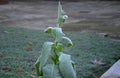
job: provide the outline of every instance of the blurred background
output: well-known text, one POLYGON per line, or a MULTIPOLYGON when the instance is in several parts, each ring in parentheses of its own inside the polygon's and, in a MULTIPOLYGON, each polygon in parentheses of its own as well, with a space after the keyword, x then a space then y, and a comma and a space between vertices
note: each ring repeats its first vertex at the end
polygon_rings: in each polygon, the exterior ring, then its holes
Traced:
MULTIPOLYGON (((119 34, 120 26, 120 4, 119 0, 61 0, 62 5, 64 10, 69 17, 69 18, 63 26, 63 30, 72 31, 90 31, 99 32, 112 33, 119 34)), ((25 28, 36 29, 42 29, 42 30, 50 26, 56 26, 57 19, 57 10, 58 0, 0 0, 0 25, 8 26, 12 26, 25 28)))
MULTIPOLYGON (((70 37, 74 44, 73 48, 67 53, 71 55, 72 55, 73 59, 75 62, 77 69, 77 74, 78 78, 98 78, 120 58, 120 1, 118 0, 60 0, 61 2, 66 15, 68 15, 68 19, 64 25, 62 25, 62 27, 68 37, 70 37), (106 65, 101 65, 101 64, 105 64, 106 65)), ((44 42, 49 40, 53 40, 51 36, 44 34, 43 31, 45 28, 50 27, 50 26, 55 27, 57 22, 57 14, 58 0, 0 0, 0 78, 35 78, 36 73, 35 70, 34 64, 41 50, 41 48, 44 42)))

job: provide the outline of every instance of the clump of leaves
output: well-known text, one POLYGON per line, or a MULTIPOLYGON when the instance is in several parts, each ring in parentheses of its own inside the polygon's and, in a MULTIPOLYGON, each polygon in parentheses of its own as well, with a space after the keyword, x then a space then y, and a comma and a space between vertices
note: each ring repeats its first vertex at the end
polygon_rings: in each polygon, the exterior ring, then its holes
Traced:
POLYGON ((58 10, 58 18, 57 27, 47 27, 49 28, 45 29, 45 33, 51 34, 56 39, 52 42, 45 42, 43 45, 42 52, 38 58, 35 64, 37 75, 37 77, 42 78, 76 78, 75 66, 73 61, 71 60, 71 56, 62 52, 65 52, 63 51, 72 47, 70 46, 73 46, 72 40, 67 37, 66 36, 62 31, 61 25, 63 24, 68 17, 67 15, 63 15, 62 5, 61 5, 59 1, 58 10), (66 43, 62 42, 64 41, 68 42, 66 43))

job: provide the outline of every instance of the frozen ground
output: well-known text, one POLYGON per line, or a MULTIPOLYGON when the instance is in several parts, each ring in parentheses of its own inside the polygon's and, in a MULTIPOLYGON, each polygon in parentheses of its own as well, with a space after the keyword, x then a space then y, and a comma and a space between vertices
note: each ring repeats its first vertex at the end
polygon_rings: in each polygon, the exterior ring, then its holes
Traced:
MULTIPOLYGON (((54 26, 56 25, 57 11, 57 6, 58 2, 48 1, 44 1, 40 2, 15 2, 8 4, 4 5, 0 5, 0 25, 8 26, 12 26, 28 28, 33 29, 43 29, 49 26, 54 26)), ((92 2, 88 1, 89 2, 62 2, 63 7, 66 13, 68 14, 69 18, 66 24, 68 25, 72 23, 79 22, 95 22, 104 23, 108 25, 120 26, 120 2, 108 2, 110 1, 102 2, 96 1, 92 2)))

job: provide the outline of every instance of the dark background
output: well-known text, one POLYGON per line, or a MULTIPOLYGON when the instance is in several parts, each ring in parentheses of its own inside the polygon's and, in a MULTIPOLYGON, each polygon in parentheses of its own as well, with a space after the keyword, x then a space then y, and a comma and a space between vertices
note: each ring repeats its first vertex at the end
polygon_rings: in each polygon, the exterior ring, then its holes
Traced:
MULTIPOLYGON (((62 1, 120 1, 120 0, 59 0, 62 1)), ((58 0, 11 0, 14 1, 60 1, 58 0)))
POLYGON ((35 1, 33 2, 38 1, 67 1, 71 2, 72 1, 72 2, 81 1, 120 1, 120 0, 4 0, 0 0, 0 4, 5 4, 10 2, 11 1, 21 1, 28 2, 35 1))

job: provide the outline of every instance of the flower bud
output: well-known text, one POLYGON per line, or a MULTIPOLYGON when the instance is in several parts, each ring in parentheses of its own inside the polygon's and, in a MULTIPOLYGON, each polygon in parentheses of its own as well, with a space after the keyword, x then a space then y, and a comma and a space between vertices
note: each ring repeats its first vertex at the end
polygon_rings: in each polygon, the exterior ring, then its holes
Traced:
POLYGON ((62 19, 63 18, 64 19, 68 19, 68 16, 67 15, 63 15, 62 19))

